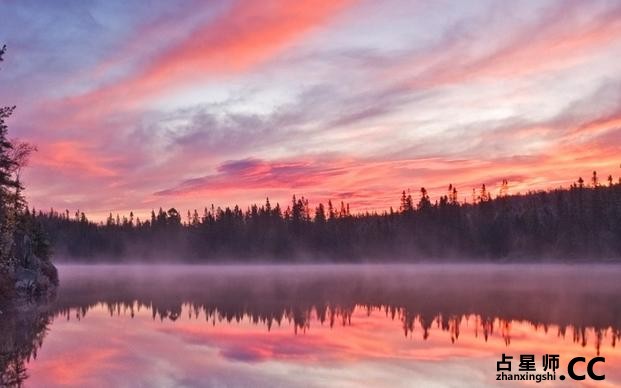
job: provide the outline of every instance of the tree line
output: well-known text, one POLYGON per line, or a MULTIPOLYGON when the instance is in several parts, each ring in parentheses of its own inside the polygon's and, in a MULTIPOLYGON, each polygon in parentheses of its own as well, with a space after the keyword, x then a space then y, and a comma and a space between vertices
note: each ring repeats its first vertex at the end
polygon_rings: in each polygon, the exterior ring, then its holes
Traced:
POLYGON ((60 259, 86 261, 159 260, 210 262, 235 261, 351 261, 472 260, 531 260, 554 259, 569 260, 598 259, 621 259, 621 184, 610 177, 601 184, 595 171, 588 185, 581 177, 570 187, 517 195, 508 195, 508 182, 504 179, 499 195, 494 197, 484 186, 473 192, 473 200, 458 202, 458 190, 450 184, 445 195, 432 202, 425 187, 416 196, 403 190, 398 210, 353 214, 346 203, 311 206, 306 198, 293 196, 291 203, 284 208, 267 200, 261 205, 253 205, 243 210, 238 206, 221 208, 212 206, 182 214, 175 209, 152 211, 149 219, 141 220, 132 214, 124 216, 110 214, 106 222, 90 222, 84 213, 26 210, 26 214, 47 231, 54 250, 60 259))

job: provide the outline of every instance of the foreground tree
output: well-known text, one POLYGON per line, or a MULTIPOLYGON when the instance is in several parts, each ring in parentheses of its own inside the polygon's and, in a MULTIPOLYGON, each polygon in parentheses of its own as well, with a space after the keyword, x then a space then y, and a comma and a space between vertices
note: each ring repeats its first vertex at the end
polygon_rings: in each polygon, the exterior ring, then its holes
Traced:
MULTIPOLYGON (((23 187, 19 177, 22 169, 27 163, 30 155, 36 148, 28 143, 8 139, 8 127, 6 121, 14 112, 15 106, 0 107, 0 299, 4 299, 17 289, 31 293, 39 293, 49 290, 58 281, 56 271, 49 259, 49 245, 41 227, 39 223, 28 210, 26 202, 23 196, 23 187)), ((2 61, 7 48, 3 45, 0 51, 0 62, 2 61)))
MULTIPOLYGON (((13 145, 8 139, 6 120, 10 117, 16 106, 9 106, 7 107, 0 107, 0 265, 9 265, 10 254, 13 243, 13 235, 15 227, 15 209, 12 208, 12 203, 11 198, 18 185, 12 176, 17 162, 12 158, 14 149, 13 145)), ((0 62, 3 62, 3 57, 6 51, 6 45, 0 49, 0 62)))

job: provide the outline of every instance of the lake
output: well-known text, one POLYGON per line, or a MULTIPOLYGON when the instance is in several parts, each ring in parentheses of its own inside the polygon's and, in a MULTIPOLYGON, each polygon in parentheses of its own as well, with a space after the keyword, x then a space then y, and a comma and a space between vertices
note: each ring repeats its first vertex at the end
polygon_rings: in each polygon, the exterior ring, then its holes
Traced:
MULTIPOLYGON (((393 386, 449 387, 512 386, 511 382, 496 382, 497 364, 503 355, 512 356, 513 374, 518 370, 521 355, 533 355, 537 373, 543 373, 543 356, 558 354, 560 360, 554 381, 541 382, 541 386, 578 386, 572 379, 561 381, 558 377, 567 375, 567 363, 574 357, 605 357, 605 363, 596 364, 594 372, 607 377, 601 383, 587 378, 580 386, 621 386, 621 351, 616 344, 621 334, 621 266, 611 265, 405 265, 185 266, 147 265, 107 266, 59 265, 61 285, 55 298, 47 303, 30 302, 0 315, 0 366, 3 382, 35 387, 133 387, 146 386, 177 387, 274 387, 283 386, 326 387, 393 386)), ((585 363, 578 363, 575 371, 585 375, 585 363)))

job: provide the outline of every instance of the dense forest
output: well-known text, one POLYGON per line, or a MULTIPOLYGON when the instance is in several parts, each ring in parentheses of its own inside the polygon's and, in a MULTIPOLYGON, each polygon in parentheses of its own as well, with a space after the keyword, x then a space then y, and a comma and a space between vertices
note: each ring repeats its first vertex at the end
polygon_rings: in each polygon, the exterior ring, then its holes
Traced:
MULTIPOLYGON (((48 241, 39 223, 27 214, 27 206, 23 193, 24 188, 20 180, 20 174, 22 169, 27 163, 29 155, 36 149, 31 144, 8 138, 8 128, 6 121, 14 112, 15 106, 0 107, 0 303, 9 299, 17 291, 24 291, 30 294, 40 294, 53 288, 58 281, 56 270, 49 260, 50 256, 48 241)), ((7 47, 3 45, 0 49, 0 63, 1 63, 7 47)))
POLYGON ((183 215, 175 209, 152 211, 150 219, 140 220, 131 213, 127 216, 110 215, 106 222, 92 223, 84 213, 26 211, 34 223, 43 225, 59 258, 69 261, 171 260, 205 262, 248 261, 345 261, 488 260, 621 260, 621 183, 614 182, 612 175, 602 183, 594 172, 588 184, 581 178, 569 188, 535 192, 522 195, 508 195, 508 183, 504 181, 499 195, 494 197, 482 186, 468 203, 459 202, 457 189, 451 185, 446 194, 433 203, 424 187, 415 197, 403 191, 399 209, 378 213, 352 214, 346 204, 310 207, 307 199, 294 197, 289 206, 272 205, 268 199, 262 206, 254 205, 243 211, 240 206, 189 211, 183 215))

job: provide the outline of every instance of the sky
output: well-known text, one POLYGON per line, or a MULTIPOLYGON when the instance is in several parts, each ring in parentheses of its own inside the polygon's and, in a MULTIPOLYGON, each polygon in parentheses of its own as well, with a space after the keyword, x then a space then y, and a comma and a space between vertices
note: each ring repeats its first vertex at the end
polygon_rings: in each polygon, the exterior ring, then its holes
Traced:
POLYGON ((35 144, 38 148, 23 176, 29 203, 39 209, 82 210, 93 219, 103 219, 109 212, 147 214, 153 209, 175 207, 183 212, 204 207, 263 203, 266 198, 286 206, 293 194, 309 198, 311 203, 346 201, 357 212, 398 208, 401 190, 411 190, 414 199, 423 185, 435 200, 452 184, 458 188, 460 200, 472 200, 472 189, 484 184, 496 195, 503 179, 508 179, 511 194, 570 185, 582 175, 587 181, 595 169, 603 181, 611 173, 617 182, 621 173, 621 2, 592 0, 474 1, 352 1, 348 0, 176 1, 4 0, 0 4, 0 40, 8 49, 0 70, 0 105, 18 105, 9 125, 10 136, 35 144))

